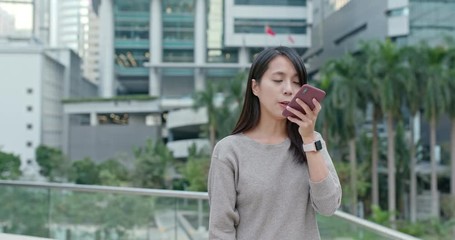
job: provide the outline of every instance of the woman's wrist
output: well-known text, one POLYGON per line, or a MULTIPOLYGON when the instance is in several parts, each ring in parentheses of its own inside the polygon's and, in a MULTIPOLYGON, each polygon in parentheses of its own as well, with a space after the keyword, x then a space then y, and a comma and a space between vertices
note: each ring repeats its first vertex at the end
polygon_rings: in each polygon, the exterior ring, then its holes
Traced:
POLYGON ((311 134, 306 136, 302 136, 302 140, 304 144, 310 143, 315 141, 316 139, 316 137, 314 133, 311 134))

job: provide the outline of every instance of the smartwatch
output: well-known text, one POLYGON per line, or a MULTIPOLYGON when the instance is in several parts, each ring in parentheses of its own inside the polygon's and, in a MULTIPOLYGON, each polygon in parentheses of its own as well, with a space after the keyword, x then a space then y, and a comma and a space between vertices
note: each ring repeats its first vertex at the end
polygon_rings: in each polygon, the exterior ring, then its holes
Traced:
POLYGON ((307 144, 303 144, 303 151, 306 152, 317 152, 321 150, 322 148, 322 142, 320 140, 316 140, 318 141, 315 141, 311 143, 307 144))

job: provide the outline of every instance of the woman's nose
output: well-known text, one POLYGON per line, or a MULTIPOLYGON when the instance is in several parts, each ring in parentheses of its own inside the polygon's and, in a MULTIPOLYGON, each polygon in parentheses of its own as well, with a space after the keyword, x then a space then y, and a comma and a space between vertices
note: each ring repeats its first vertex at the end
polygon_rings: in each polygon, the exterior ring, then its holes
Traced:
POLYGON ((285 83, 283 87, 283 94, 286 95, 292 95, 292 85, 288 83, 285 83))

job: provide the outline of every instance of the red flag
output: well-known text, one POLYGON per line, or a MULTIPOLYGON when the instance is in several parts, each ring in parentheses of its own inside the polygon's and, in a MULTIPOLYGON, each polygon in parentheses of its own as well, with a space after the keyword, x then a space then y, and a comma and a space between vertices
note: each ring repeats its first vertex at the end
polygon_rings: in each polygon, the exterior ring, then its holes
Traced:
POLYGON ((266 25, 265 28, 265 32, 266 34, 271 36, 275 36, 276 34, 269 25, 266 25))
POLYGON ((293 35, 289 35, 288 37, 288 41, 293 44, 295 43, 295 41, 293 37, 291 36, 293 35))

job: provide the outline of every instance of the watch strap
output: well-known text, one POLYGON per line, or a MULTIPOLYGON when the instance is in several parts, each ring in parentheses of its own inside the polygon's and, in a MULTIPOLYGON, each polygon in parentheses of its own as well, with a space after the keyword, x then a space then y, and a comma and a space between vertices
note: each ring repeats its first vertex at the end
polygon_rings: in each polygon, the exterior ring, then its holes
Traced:
POLYGON ((322 148, 322 144, 321 140, 317 140, 315 141, 307 144, 303 144, 303 151, 306 152, 316 152, 321 150, 322 148))

